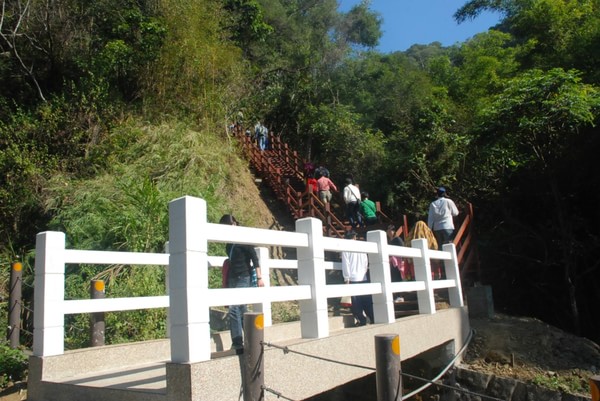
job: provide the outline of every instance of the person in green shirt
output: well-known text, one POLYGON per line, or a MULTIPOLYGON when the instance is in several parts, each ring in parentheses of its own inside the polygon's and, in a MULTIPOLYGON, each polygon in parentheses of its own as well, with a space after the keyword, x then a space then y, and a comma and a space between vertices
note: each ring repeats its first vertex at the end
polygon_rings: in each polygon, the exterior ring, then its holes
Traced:
POLYGON ((378 219, 376 213, 376 206, 374 202, 369 199, 369 194, 366 192, 362 192, 362 200, 360 204, 360 211, 364 218, 363 221, 366 226, 372 225, 378 223, 378 219))

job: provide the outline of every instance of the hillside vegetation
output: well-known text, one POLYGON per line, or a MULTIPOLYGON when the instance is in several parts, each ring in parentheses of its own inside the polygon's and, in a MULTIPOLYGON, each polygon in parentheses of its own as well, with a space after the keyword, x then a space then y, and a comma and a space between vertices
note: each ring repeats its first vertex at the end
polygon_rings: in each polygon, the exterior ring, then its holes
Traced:
MULTIPOLYGON (((0 248, 4 283, 11 260, 22 259, 31 285, 35 234, 47 230, 65 231, 70 247, 162 252, 167 236, 167 203, 183 195, 200 196, 208 201, 209 220, 216 221, 223 212, 234 212, 245 225, 270 227, 272 223, 235 141, 228 136, 226 127, 234 121, 251 128, 259 119, 308 160, 328 167, 336 184, 350 176, 393 216, 408 214, 412 222, 424 218, 436 186, 444 185, 459 205, 475 204, 483 283, 493 285, 497 308, 517 314, 538 317, 556 326, 600 341, 592 323, 598 319, 600 241, 599 180, 595 164, 598 153, 600 10, 596 0, 467 0, 454 16, 458 22, 477 17, 482 10, 497 10, 503 17, 499 26, 458 45, 416 44, 405 52, 382 54, 373 50, 381 35, 381 18, 365 1, 344 14, 338 11, 336 0, 197 0, 131 1, 99 0, 87 5, 61 0, 51 2, 4 2, 0 17, 0 248)), ((68 271, 67 296, 85 295, 89 278, 105 277, 109 294, 157 294, 163 287, 161 270, 138 271, 115 265, 105 270, 86 266, 68 271)), ((162 316, 134 312, 116 317, 106 340, 114 343, 126 338, 152 338, 164 332, 162 316)), ((69 347, 86 342, 80 321, 73 317, 67 334, 69 347)), ((25 295, 29 303, 33 294, 29 288, 25 295)), ((211 252, 224 252, 217 245, 211 252)))

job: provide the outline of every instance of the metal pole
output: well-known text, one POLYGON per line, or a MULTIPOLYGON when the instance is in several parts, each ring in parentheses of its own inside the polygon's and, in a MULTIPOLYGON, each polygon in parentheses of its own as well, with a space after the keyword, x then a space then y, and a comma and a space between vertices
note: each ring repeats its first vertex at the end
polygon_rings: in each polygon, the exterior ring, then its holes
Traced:
POLYGON ((18 348, 20 344, 20 333, 22 309, 22 263, 18 262, 14 262, 12 265, 10 279, 9 304, 9 321, 7 337, 8 337, 11 348, 18 348))
POLYGON ((396 401, 402 399, 402 386, 400 370, 400 344, 398 335, 392 334, 381 334, 375 336, 376 375, 377 401, 396 401))
MULTIPOLYGON (((91 345, 92 347, 105 345, 105 327, 104 312, 96 312, 91 314, 90 320, 91 340, 91 345)), ((90 295, 91 299, 101 299, 105 298, 105 284, 103 280, 92 280, 90 287, 90 295)))
POLYGON ((264 339, 264 313, 244 313, 244 339, 243 370, 242 374, 243 382, 243 397, 244 401, 255 401, 264 400, 264 355, 262 343, 264 339))
POLYGON ((591 397, 592 401, 600 401, 600 375, 595 375, 597 376, 592 376, 590 379, 590 383, 591 397))

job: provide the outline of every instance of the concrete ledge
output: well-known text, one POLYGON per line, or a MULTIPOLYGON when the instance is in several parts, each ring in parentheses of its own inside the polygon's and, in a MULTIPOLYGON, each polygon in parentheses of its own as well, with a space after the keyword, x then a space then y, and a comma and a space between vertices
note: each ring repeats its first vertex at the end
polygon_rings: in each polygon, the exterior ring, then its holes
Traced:
POLYGON ((83 372, 113 370, 118 367, 123 368, 134 365, 143 365, 159 361, 166 362, 170 360, 170 343, 168 339, 147 341, 87 348, 67 351, 62 355, 39 358, 31 357, 40 360, 41 366, 41 380, 48 381, 55 381, 66 378, 81 375, 83 372))
POLYGON ((28 383, 28 401, 89 401, 165 401, 165 392, 134 391, 107 387, 102 388, 60 383, 44 382, 42 387, 39 386, 31 391, 28 383))

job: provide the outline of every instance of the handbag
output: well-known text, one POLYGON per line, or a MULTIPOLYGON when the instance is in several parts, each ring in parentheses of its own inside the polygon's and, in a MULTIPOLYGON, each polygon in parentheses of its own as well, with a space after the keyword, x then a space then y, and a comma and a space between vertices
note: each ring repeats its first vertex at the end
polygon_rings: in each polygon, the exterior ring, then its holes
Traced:
POLYGON ((225 259, 223 263, 221 271, 222 273, 222 288, 228 288, 229 269, 230 267, 230 260, 233 253, 233 249, 235 245, 236 244, 233 244, 230 250, 229 258, 225 259))

